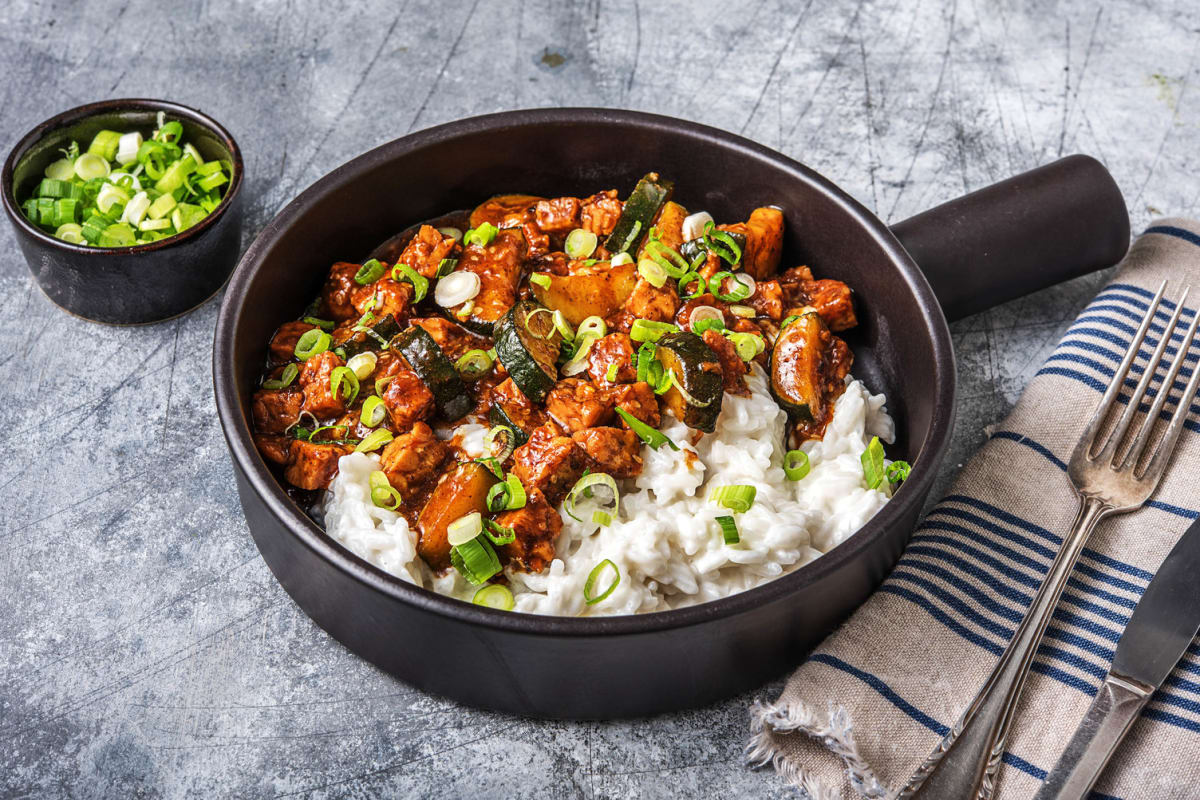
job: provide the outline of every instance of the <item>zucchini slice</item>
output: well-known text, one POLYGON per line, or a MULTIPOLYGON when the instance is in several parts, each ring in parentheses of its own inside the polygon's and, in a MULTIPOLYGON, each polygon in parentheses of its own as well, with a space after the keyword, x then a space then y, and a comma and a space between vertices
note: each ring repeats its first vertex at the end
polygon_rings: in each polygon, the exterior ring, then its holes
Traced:
POLYGON ((605 318, 622 309, 635 288, 637 281, 637 269, 634 263, 627 263, 596 273, 572 275, 543 274, 548 286, 535 283, 530 284, 534 297, 540 302, 552 310, 560 310, 572 325, 577 326, 590 316, 605 318))
POLYGON ((433 490, 418 517, 417 525, 419 533, 417 552, 432 569, 439 571, 449 568, 451 564, 447 529, 452 522, 474 511, 487 515, 487 493, 498 480, 488 468, 476 461, 458 463, 444 475, 433 490))
POLYGON ((361 352, 384 350, 394 337, 402 331, 401 327, 394 315, 388 314, 381 319, 372 326, 367 326, 370 332, 356 331, 344 342, 338 345, 344 349, 347 360, 361 352))
POLYGON ((554 326, 552 312, 543 306, 525 299, 512 306, 494 325, 495 348, 498 358, 520 391, 532 402, 541 403, 557 381, 557 360, 562 340, 561 335, 554 326))
POLYGON ((673 386, 662 396, 676 417, 690 427, 710 433, 715 430, 723 399, 723 375, 719 358, 698 335, 690 332, 678 332, 664 335, 657 342, 657 352, 664 369, 673 374, 673 386))
POLYGON ((515 422, 500 403, 495 403, 489 411, 488 418, 492 425, 497 426, 504 426, 513 430, 514 434, 514 449, 526 443, 529 437, 528 432, 515 422))
POLYGON ((450 361, 433 338, 423 327, 412 326, 395 338, 394 350, 400 353, 411 368, 432 392, 439 412, 447 421, 455 421, 469 413, 473 405, 466 386, 450 361))
POLYGON ((821 371, 826 339, 824 322, 815 310, 808 309, 780 331, 771 353, 769 367, 770 389, 777 402, 795 420, 808 423, 818 421, 824 413, 821 391, 821 371))
POLYGON ((669 200, 673 190, 673 181, 660 179, 657 173, 651 172, 640 179, 624 204, 622 212, 612 232, 604 244, 610 254, 626 253, 636 255, 640 245, 663 205, 669 200))
MULTIPOLYGON (((702 254, 707 255, 708 249, 705 243, 704 237, 697 238, 684 242, 679 249, 682 256, 690 263, 702 254)), ((727 232, 731 238, 735 241, 744 254, 745 254, 747 238, 745 234, 734 232, 727 232)), ((724 265, 721 269, 728 269, 724 265)))

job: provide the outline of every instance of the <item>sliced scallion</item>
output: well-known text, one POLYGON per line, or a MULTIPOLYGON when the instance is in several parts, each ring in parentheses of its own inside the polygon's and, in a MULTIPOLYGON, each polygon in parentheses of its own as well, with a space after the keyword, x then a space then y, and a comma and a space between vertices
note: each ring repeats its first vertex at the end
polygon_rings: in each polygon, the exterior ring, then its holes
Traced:
POLYGON ((615 382, 617 378, 618 368, 618 364, 613 363, 608 366, 605 374, 606 380, 610 382, 615 382))
POLYGON ((633 341, 642 342, 656 342, 665 334, 678 330, 675 324, 637 318, 632 324, 629 335, 633 341))
POLYGON ((294 354, 297 359, 304 361, 328 350, 333 338, 327 333, 318 328, 313 328, 301 335, 297 341, 294 350, 294 354))
POLYGON ((591 571, 586 579, 583 591, 585 602, 589 605, 593 605, 604 600, 612 594, 620 583, 621 577, 619 569, 616 564, 609 559, 605 559, 596 565, 591 571), (597 584, 609 574, 613 576, 602 591, 598 589, 597 584))
POLYGON ((381 262, 376 259, 370 259, 364 262, 354 276, 354 281, 360 285, 366 285, 374 282, 384 275, 386 268, 381 262))
POLYGON ((473 381, 477 380, 490 372, 493 366, 493 360, 486 351, 479 349, 472 349, 463 354, 454 364, 455 368, 464 380, 473 381))
POLYGON ((662 288, 665 284, 668 277, 667 273, 658 263, 648 258, 644 258, 638 261, 637 272, 655 288, 662 288))
POLYGON ((709 493, 708 500, 738 513, 744 513, 752 506, 756 495, 756 487, 752 485, 736 485, 715 486, 709 493))
POLYGON ((885 478, 884 457, 884 450, 878 436, 872 438, 864 452, 860 456, 865 482, 868 489, 878 489, 885 478))
POLYGON ((407 264, 400 263, 393 266, 392 275, 393 279, 399 281, 405 281, 411 284, 414 288, 414 292, 413 303, 420 303, 427 295, 429 282, 426 278, 418 273, 407 264))
POLYGON ((387 412, 385 404, 380 397, 373 395, 365 399, 360 412, 360 420, 362 424, 368 427, 373 428, 379 425, 383 422, 387 412))
POLYGON ((565 239, 564 250, 571 259, 580 260, 589 258, 598 246, 598 238, 596 234, 583 228, 578 228, 571 231, 565 239))
POLYGON ((478 585, 483 583, 493 576, 500 572, 501 567, 497 556, 490 543, 484 537, 477 537, 467 542, 451 548, 451 563, 470 583, 478 585))
POLYGON ((574 513, 578 510, 577 503, 582 497, 586 497, 597 500, 601 510, 611 514, 616 512, 619 507, 619 491, 614 478, 606 473, 589 473, 580 478, 569 492, 564 503, 563 508, 569 516, 578 521, 583 521, 574 513), (606 488, 611 495, 611 500, 601 501, 596 496, 596 488, 606 488))
POLYGON ((512 543, 516 537, 514 528, 502 526, 491 519, 483 518, 483 534, 490 540, 492 544, 500 546, 512 543))
POLYGON ((471 603, 498 610, 509 611, 515 607, 515 600, 510 589, 502 584, 490 584, 480 588, 473 597, 471 603))
POLYGON ((463 237, 463 242, 464 246, 473 244, 481 247, 485 247, 493 241, 498 232, 498 228, 488 222, 484 222, 477 228, 468 229, 463 237))
POLYGON ((382 471, 377 470, 370 473, 369 480, 370 494, 372 502, 375 506, 391 511, 395 511, 399 508, 403 501, 402 497, 391 484, 386 474, 382 471))
POLYGON ((898 484, 904 482, 908 477, 911 471, 911 465, 905 461, 900 460, 889 463, 886 469, 886 476, 890 484, 898 484))
POLYGON ((607 332, 607 326, 603 319, 598 316, 593 315, 585 318, 580 324, 576 332, 576 336, 593 336, 597 338, 605 336, 607 332))
POLYGON ((736 544, 740 542, 740 536, 735 519, 731 516, 719 516, 715 518, 721 530, 723 538, 725 544, 736 544))
POLYGON ((545 288, 549 288, 552 284, 552 280, 550 275, 542 273, 532 273, 529 277, 529 283, 545 288))
POLYGON ((452 547, 456 547, 476 538, 483 531, 482 515, 476 511, 467 514, 451 522, 447 528, 447 541, 452 547))
POLYGON ((394 437, 392 433, 385 429, 380 429, 372 432, 359 443, 355 448, 355 452, 361 452, 363 453, 372 452, 387 444, 392 441, 394 437))
POLYGON ((447 226, 438 228, 438 232, 445 236, 452 238, 457 242, 462 240, 463 236, 463 231, 457 227, 447 226))
POLYGON ((290 385, 296 378, 299 372, 298 366, 294 363, 288 363, 283 369, 279 378, 264 380, 262 384, 263 388, 272 390, 285 388, 290 385))
POLYGON ((672 449, 677 451, 681 449, 671 439, 661 432, 638 419, 623 409, 618 407, 614 410, 640 438, 647 445, 656 450, 664 444, 668 444, 672 449))
POLYGON ((359 393, 360 385, 358 377, 348 366, 338 366, 330 372, 330 392, 336 398, 343 398, 348 406, 352 404, 359 393))
POLYGON ((795 449, 787 452, 784 456, 782 464, 783 471, 788 480, 795 481, 801 480, 809 473, 811 468, 809 457, 803 450, 795 449))
POLYGON ((434 298, 436 303, 444 308, 451 308, 471 300, 479 294, 481 287, 481 281, 479 275, 470 271, 456 271, 440 279, 435 287, 434 298))

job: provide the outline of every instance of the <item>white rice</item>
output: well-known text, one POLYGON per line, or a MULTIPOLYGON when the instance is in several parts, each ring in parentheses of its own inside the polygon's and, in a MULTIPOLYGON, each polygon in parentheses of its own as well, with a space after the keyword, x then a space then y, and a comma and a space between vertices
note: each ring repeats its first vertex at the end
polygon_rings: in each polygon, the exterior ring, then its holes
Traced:
MULTIPOLYGON (((867 522, 889 499, 888 491, 865 488, 860 457, 873 435, 891 443, 895 432, 882 395, 872 395, 860 381, 850 378, 823 440, 804 443, 812 469, 802 481, 787 481, 781 467, 786 416, 770 396, 763 371, 756 365, 747 380, 751 397, 725 396, 716 431, 691 446, 687 427, 665 414, 662 432, 680 445, 681 450, 643 448, 644 470, 638 478, 621 482, 620 514, 606 527, 576 521, 563 512, 564 529, 555 546, 558 556, 542 574, 507 573, 518 611, 565 616, 630 614, 669 609, 713 600, 754 587, 805 564, 834 548, 867 522), (741 542, 726 546, 715 518, 732 512, 707 500, 711 487, 731 484, 756 485, 757 497, 749 511, 736 516, 741 542), (615 591, 603 601, 588 607, 582 589, 591 570, 606 558, 616 564, 622 577, 615 591)), ((342 458, 326 500, 325 521, 328 533, 360 557, 405 580, 469 602, 476 589, 453 570, 438 578, 415 553, 416 533, 400 515, 372 505, 367 477, 378 467, 378 456, 355 453, 342 458)), ((468 451, 482 450, 483 425, 469 425, 455 430, 468 451)))

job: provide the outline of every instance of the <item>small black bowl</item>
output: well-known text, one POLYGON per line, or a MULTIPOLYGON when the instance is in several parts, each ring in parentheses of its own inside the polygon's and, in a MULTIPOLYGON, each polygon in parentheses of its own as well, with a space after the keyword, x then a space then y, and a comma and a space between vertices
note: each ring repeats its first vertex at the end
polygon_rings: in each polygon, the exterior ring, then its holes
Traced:
POLYGON ((115 99, 84 105, 59 114, 35 127, 21 139, 6 158, 0 180, 4 209, 17 234, 17 240, 38 284, 51 301, 71 313, 96 322, 122 325, 152 323, 177 316, 202 304, 222 287, 236 264, 240 244, 243 161, 237 143, 219 123, 199 111, 170 102, 145 99, 115 99), (191 142, 206 160, 221 159, 233 165, 231 180, 222 203, 200 222, 180 234, 144 245, 110 248, 89 247, 61 241, 28 222, 17 201, 29 195, 49 164, 62 156, 59 151, 73 139, 85 147, 100 129, 147 131, 155 126, 159 111, 182 123, 184 141, 191 142))

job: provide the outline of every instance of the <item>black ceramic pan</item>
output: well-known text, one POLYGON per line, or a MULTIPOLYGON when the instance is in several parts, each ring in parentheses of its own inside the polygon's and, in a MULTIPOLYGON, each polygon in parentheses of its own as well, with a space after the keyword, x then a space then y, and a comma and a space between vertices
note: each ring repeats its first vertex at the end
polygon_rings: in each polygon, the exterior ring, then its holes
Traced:
POLYGON ((891 229, 828 180, 779 153, 728 133, 683 121, 627 111, 563 109, 511 112, 454 122, 393 141, 343 165, 307 189, 267 226, 242 258, 223 301, 214 346, 216 397, 250 531, 272 572, 307 614, 350 649, 411 684, 474 705, 541 717, 610 718, 692 707, 749 689, 785 672, 866 598, 897 560, 910 534, 951 436, 956 372, 946 320, 1118 261, 1128 246, 1128 220, 1122 197, 1104 167, 1088 157, 1073 156, 914 217, 891 229), (274 328, 297 316, 317 291, 332 261, 360 259, 394 233, 416 222, 507 192, 583 196, 605 186, 628 190, 649 169, 674 179, 678 201, 722 219, 742 219, 760 203, 782 206, 788 219, 784 264, 808 263, 820 276, 842 279, 856 289, 860 326, 848 337, 855 354, 854 372, 874 391, 885 391, 900 434, 891 456, 914 462, 912 476, 872 521, 827 555, 759 588, 703 605, 645 615, 586 619, 537 616, 491 610, 439 596, 398 580, 358 558, 328 537, 286 494, 252 444, 247 408, 274 328))

